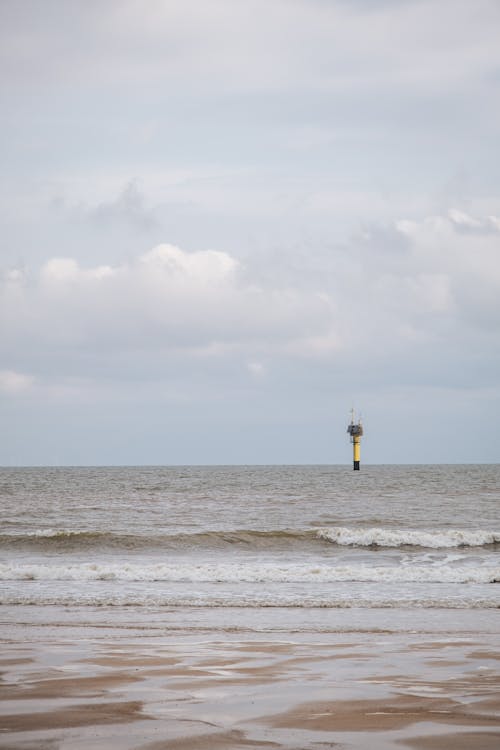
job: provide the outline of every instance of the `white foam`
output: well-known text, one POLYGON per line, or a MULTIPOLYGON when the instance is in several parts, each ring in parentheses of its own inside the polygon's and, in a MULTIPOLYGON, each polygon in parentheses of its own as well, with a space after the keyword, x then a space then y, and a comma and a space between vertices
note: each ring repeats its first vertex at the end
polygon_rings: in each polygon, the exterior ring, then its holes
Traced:
POLYGON ((500 531, 456 529, 448 529, 435 531, 429 530, 417 530, 393 529, 381 527, 365 528, 332 527, 317 529, 317 537, 342 546, 368 546, 391 547, 414 546, 432 548, 477 547, 496 543, 500 543, 500 531))
POLYGON ((375 582, 462 583, 483 583, 500 582, 500 566, 457 566, 435 565, 392 566, 346 565, 339 566, 306 564, 219 564, 215 563, 193 564, 142 564, 82 563, 78 564, 0 564, 0 580, 9 581, 112 581, 137 582, 141 581, 251 583, 292 583, 315 582, 319 583, 342 582, 375 582))
POLYGON ((80 530, 73 530, 64 528, 60 529, 49 528, 45 529, 38 529, 21 533, 11 534, 12 538, 24 537, 31 538, 45 538, 49 539, 54 538, 67 538, 85 536, 93 534, 99 534, 99 532, 91 532, 80 530))

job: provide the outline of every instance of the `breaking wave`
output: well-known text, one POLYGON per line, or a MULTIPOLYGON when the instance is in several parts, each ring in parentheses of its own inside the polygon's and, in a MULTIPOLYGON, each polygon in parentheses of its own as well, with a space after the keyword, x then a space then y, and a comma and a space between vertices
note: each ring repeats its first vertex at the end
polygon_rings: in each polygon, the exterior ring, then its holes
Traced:
POLYGON ((340 546, 397 548, 398 547, 417 547, 438 549, 460 547, 478 547, 500 543, 500 531, 456 529, 439 530, 435 531, 394 529, 380 527, 366 528, 331 527, 317 530, 318 537, 340 546))
POLYGON ((487 566, 481 567, 466 566, 456 567, 443 564, 433 565, 372 566, 366 565, 345 565, 339 566, 304 564, 217 563, 133 564, 127 563, 27 564, 0 564, 0 581, 105 581, 126 582, 207 583, 321 583, 348 582, 393 583, 500 583, 500 567, 487 566))
POLYGON ((479 547, 500 544, 500 531, 461 529, 428 530, 422 529, 395 529, 387 527, 347 527, 334 526, 322 528, 272 530, 245 529, 223 530, 176 534, 118 533, 99 531, 60 529, 43 529, 22 533, 0 534, 0 545, 4 547, 25 547, 43 550, 61 548, 70 550, 101 549, 204 549, 227 547, 231 545, 269 549, 292 548, 297 545, 308 546, 320 543, 327 543, 345 547, 373 547, 390 548, 407 547, 441 549, 463 547, 479 547))

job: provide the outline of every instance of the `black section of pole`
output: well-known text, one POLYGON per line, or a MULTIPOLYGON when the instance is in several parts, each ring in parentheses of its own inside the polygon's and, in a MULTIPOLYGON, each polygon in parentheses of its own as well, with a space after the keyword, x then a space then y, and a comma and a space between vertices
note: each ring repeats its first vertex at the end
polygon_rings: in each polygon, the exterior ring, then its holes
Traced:
POLYGON ((360 461, 354 461, 353 464, 353 470, 360 470, 360 461))

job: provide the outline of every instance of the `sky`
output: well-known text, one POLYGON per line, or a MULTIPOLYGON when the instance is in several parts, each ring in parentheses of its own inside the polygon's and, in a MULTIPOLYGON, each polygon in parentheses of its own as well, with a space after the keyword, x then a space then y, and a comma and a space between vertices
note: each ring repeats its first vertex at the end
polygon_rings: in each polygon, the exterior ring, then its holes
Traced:
POLYGON ((352 406, 363 418, 362 464, 498 462, 500 458, 500 3, 494 0, 68 0, 0 0, 0 465, 349 464, 353 458, 346 429, 352 406))

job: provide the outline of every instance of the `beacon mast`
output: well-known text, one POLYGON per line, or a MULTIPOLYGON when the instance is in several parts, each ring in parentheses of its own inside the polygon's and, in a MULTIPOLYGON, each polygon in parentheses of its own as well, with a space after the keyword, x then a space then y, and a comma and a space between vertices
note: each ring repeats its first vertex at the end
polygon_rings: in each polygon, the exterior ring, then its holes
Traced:
POLYGON ((354 409, 351 410, 351 421, 347 428, 347 431, 351 437, 351 441, 353 445, 353 470, 360 470, 360 447, 361 437, 363 434, 363 428, 360 417, 356 424, 355 417, 354 409))

